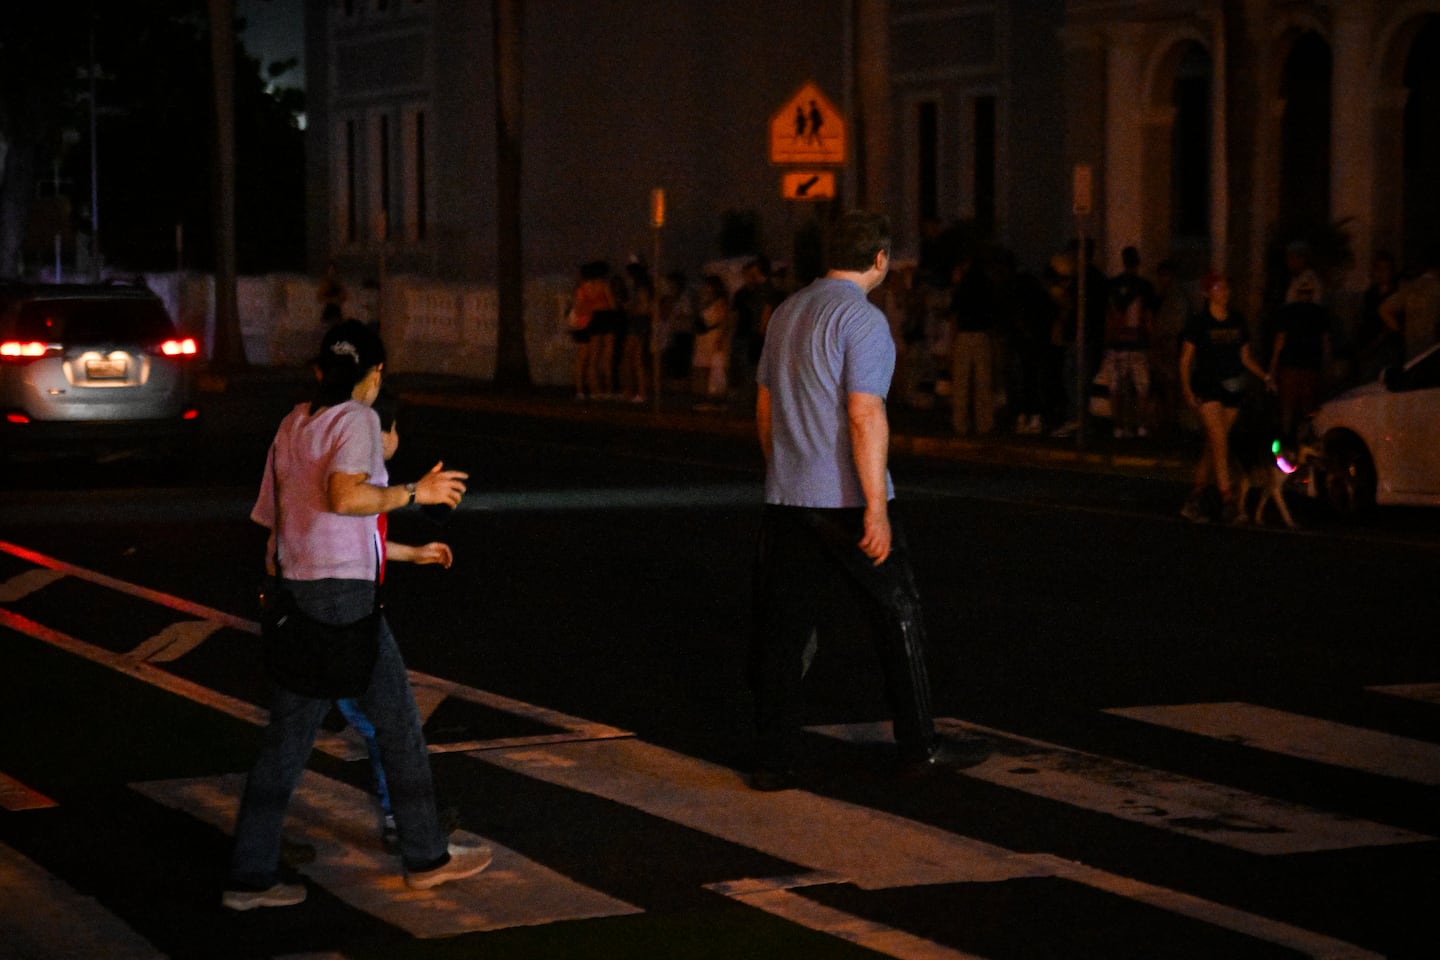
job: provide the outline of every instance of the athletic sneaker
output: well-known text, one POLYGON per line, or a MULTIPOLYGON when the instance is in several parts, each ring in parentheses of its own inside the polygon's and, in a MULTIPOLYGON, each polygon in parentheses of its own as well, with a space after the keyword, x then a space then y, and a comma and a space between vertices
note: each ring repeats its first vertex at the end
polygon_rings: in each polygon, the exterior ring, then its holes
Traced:
POLYGON ((233 889, 226 889, 222 895, 222 905, 226 908, 238 911, 245 911, 257 908, 289 906, 300 904, 306 899, 307 891, 303 885, 277 882, 269 888, 257 891, 233 889))
MULTIPOLYGON (((393 855, 400 855, 401 847, 397 824, 392 814, 385 814, 383 819, 382 832, 382 846, 386 853, 393 855)), ((452 806, 439 811, 439 819, 442 832, 448 836, 460 827, 459 811, 452 806)))
POLYGON ((411 873, 407 873, 405 881, 408 888, 420 890, 429 889, 449 881, 463 879, 479 873, 489 866, 493 857, 490 846, 467 847, 451 843, 448 848, 449 858, 446 863, 429 870, 411 873))
POLYGON ((1243 524, 1247 518, 1239 509, 1238 501, 1234 496, 1223 499, 1221 513, 1221 522, 1227 525, 1243 524))
POLYGON ((978 765, 990 757, 994 751, 994 744, 986 738, 971 736, 942 736, 936 737, 923 756, 901 759, 901 772, 904 777, 912 778, 934 773, 964 769, 978 765))
POLYGON ((1191 493, 1180 510, 1180 517, 1194 523, 1202 523, 1207 522, 1209 518, 1204 510, 1203 493, 1196 491, 1191 493))

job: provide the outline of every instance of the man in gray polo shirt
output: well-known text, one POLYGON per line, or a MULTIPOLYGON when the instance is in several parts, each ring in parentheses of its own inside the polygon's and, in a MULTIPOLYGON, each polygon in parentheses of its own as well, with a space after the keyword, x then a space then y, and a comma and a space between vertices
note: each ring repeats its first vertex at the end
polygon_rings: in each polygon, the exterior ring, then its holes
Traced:
POLYGON ((829 272, 782 303, 771 319, 758 369, 757 426, 767 465, 764 513, 757 561, 755 627, 748 670, 755 700, 757 743, 751 786, 762 791, 795 786, 805 649, 837 591, 857 597, 870 615, 903 766, 912 772, 977 764, 991 753, 988 741, 939 739, 934 730, 920 606, 903 535, 889 514, 893 488, 887 467, 889 431, 885 405, 895 362, 895 348, 886 318, 866 297, 889 272, 891 236, 888 217, 856 210, 839 219, 830 237, 829 272))

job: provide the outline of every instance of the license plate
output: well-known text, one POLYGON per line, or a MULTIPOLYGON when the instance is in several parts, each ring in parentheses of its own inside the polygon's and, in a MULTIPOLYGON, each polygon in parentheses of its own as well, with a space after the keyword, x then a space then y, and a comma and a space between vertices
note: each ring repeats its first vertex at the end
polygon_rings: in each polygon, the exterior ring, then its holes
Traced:
POLYGON ((124 379, 127 374, 127 362, 123 359, 92 359, 86 361, 86 374, 88 378, 93 380, 124 379))

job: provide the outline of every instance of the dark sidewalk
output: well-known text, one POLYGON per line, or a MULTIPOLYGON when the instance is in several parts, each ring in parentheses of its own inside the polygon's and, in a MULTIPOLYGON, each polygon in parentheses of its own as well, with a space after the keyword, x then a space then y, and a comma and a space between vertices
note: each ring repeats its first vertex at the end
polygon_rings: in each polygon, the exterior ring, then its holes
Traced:
MULTIPOLYGON (((1121 440, 1111 437, 1109 421, 1094 420, 1083 448, 1076 439, 1016 434, 1004 429, 985 436, 956 437, 950 427, 948 409, 940 399, 932 410, 894 404, 889 408, 893 451, 897 454, 1016 466, 1108 472, 1188 483, 1201 448, 1198 436, 1177 431, 1161 436, 1121 440)), ((540 386, 512 389, 500 388, 489 382, 420 373, 395 373, 388 381, 407 404, 615 424, 637 428, 718 434, 742 438, 754 438, 753 404, 733 403, 721 409, 696 409, 697 399, 686 393, 662 392, 658 407, 653 398, 641 405, 618 400, 577 401, 568 387, 540 386)), ((207 373, 202 379, 202 394, 223 394, 226 403, 269 403, 306 396, 312 375, 306 367, 256 367, 226 375, 207 373)))

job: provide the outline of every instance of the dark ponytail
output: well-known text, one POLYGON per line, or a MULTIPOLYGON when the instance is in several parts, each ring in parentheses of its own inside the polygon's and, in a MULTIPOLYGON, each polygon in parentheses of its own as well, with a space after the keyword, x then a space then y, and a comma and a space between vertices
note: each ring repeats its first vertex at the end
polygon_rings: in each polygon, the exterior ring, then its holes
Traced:
POLYGON ((330 327, 323 338, 320 353, 314 362, 321 377, 309 407, 312 415, 322 408, 337 405, 352 398, 355 386, 366 376, 370 369, 384 363, 385 351, 383 343, 373 328, 357 320, 350 319, 330 327))

